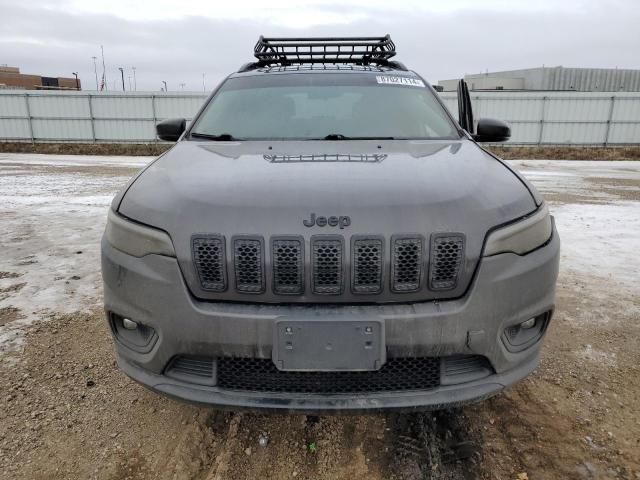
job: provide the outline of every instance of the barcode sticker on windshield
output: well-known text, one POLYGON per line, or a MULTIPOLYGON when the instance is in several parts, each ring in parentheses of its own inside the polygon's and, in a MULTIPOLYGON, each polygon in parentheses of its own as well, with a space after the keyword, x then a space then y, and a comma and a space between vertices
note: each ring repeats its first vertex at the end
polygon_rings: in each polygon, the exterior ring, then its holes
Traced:
POLYGON ((416 78, 396 76, 378 75, 376 78, 378 84, 403 85, 411 86, 420 87, 424 88, 426 86, 422 80, 416 78))

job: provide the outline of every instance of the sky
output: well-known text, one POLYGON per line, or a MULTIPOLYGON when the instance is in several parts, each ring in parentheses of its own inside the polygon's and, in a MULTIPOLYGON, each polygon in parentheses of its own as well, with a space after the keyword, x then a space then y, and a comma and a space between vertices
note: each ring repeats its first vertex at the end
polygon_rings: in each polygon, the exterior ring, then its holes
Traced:
POLYGON ((399 54, 395 57, 433 83, 443 79, 458 78, 467 73, 547 66, 610 68, 640 68, 640 0, 395 0, 295 0, 291 1, 219 0, 0 0, 0 65, 18 66, 23 73, 72 77, 72 72, 78 72, 84 89, 96 89, 93 56, 97 57, 98 78, 102 75, 101 44, 104 48, 108 89, 122 89, 119 67, 124 68, 125 89, 137 87, 137 91, 160 91, 165 80, 170 91, 204 91, 210 91, 228 74, 252 59, 253 46, 259 36, 334 36, 391 34, 399 54))

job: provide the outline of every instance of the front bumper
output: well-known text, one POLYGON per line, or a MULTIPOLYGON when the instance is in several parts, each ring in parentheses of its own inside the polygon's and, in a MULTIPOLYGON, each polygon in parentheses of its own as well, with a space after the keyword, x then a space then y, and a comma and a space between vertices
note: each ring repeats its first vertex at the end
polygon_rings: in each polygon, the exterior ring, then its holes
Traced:
POLYGON ((183 280, 178 263, 174 258, 152 255, 136 258, 116 250, 103 240, 102 249, 102 266, 106 310, 134 320, 153 329, 154 334, 144 348, 127 344, 114 335, 118 364, 133 379, 161 393, 193 402, 236 408, 241 407, 310 411, 333 410, 441 408, 486 398, 527 376, 537 365, 541 341, 519 351, 509 351, 503 340, 505 330, 526 320, 553 310, 555 289, 559 259, 559 240, 554 226, 553 237, 547 245, 525 256, 506 254, 483 258, 469 291, 463 298, 450 301, 378 305, 271 305, 246 303, 202 302, 191 296, 183 280), (271 359, 274 322, 285 319, 312 320, 319 318, 380 318, 385 324, 385 340, 388 357, 443 357, 455 355, 478 355, 487 358, 495 372, 481 379, 455 385, 444 385, 424 391, 355 394, 263 393, 231 390, 189 383, 168 377, 164 371, 176 355, 223 357, 233 356, 271 359))

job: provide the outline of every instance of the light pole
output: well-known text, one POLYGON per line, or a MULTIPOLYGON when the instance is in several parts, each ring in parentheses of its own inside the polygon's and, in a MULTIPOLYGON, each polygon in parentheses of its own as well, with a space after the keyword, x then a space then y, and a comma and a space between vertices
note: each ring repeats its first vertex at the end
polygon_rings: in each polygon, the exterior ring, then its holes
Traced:
POLYGON ((104 57, 104 52, 103 45, 101 45, 101 53, 102 59, 103 73, 102 80, 104 87, 105 90, 108 90, 106 73, 106 69, 104 57))
POLYGON ((136 67, 134 66, 132 67, 134 82, 134 91, 137 91, 136 71, 136 67))
POLYGON ((76 90, 80 90, 79 86, 78 73, 76 72, 72 72, 72 73, 75 77, 76 86, 76 90))
POLYGON ((125 91, 125 83, 124 78, 123 67, 118 67, 121 73, 122 83, 122 89, 124 93, 125 91))
POLYGON ((96 56, 92 56, 94 67, 95 80, 96 84, 96 91, 99 91, 99 87, 97 73, 97 67, 96 62, 97 58, 96 56))
POLYGON ((205 77, 205 72, 204 74, 203 72, 202 77, 203 93, 206 92, 205 77))
POLYGON ((167 82, 163 80, 162 82, 164 85, 164 91, 167 92, 167 82))

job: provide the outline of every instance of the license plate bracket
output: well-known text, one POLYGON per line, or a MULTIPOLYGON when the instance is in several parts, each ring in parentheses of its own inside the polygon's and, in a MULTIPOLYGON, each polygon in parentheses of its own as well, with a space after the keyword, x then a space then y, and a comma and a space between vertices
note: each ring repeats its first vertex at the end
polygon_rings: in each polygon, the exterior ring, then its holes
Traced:
POLYGON ((277 369, 285 371, 367 371, 380 369, 386 360, 384 322, 380 320, 287 320, 283 319, 275 322, 272 357, 277 369))

